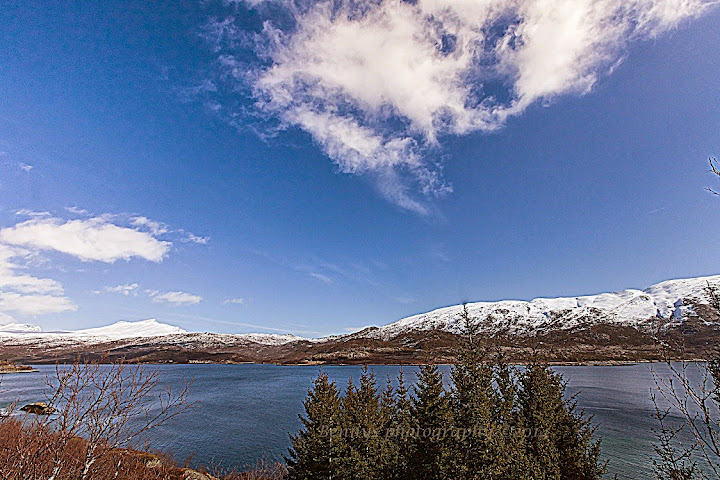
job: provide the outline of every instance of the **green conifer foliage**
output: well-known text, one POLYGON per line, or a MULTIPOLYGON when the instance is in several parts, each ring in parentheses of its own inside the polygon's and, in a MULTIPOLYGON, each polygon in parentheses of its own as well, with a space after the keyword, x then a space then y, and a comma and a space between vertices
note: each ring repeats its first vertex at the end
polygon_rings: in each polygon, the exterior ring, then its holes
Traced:
POLYGON ((436 365, 425 365, 420 367, 418 375, 418 381, 415 387, 415 396, 412 400, 411 411, 417 430, 411 437, 408 462, 410 478, 417 480, 439 480, 444 478, 446 446, 446 429, 451 426, 451 420, 449 406, 443 383, 443 376, 436 365))
POLYGON ((414 478, 410 469, 410 454, 411 448, 414 441, 412 437, 418 430, 417 421, 413 414, 411 396, 406 384, 404 374, 402 367, 397 377, 398 385, 395 391, 395 407, 393 415, 393 426, 394 430, 391 436, 399 455, 397 466, 397 470, 393 478, 400 480, 413 480, 414 478))
POLYGON ((381 424, 379 431, 380 439, 380 455, 379 459, 383 478, 387 480, 400 480, 402 452, 400 449, 400 443, 396 437, 397 433, 397 416, 398 408, 396 395, 389 376, 380 398, 381 424))
POLYGON ((343 455, 342 438, 335 434, 340 426, 341 403, 338 390, 334 382, 330 382, 327 374, 321 372, 316 379, 304 402, 305 414, 300 416, 303 427, 297 435, 291 437, 291 448, 286 459, 289 471, 288 480, 323 480, 342 479, 337 474, 337 466, 343 455))
POLYGON ((350 381, 342 403, 342 424, 345 441, 345 448, 341 471, 344 480, 373 480, 381 477, 383 466, 385 427, 384 423, 385 419, 381 407, 374 374, 365 367, 357 387, 350 381))
MULTIPOLYGON (((465 330, 465 340, 458 352, 458 359, 451 371, 451 389, 446 391, 442 372, 433 364, 421 366, 411 396, 401 368, 396 389, 388 379, 384 390, 378 392, 375 376, 365 367, 357 385, 350 380, 342 400, 334 384, 321 372, 305 401, 305 414, 301 431, 293 438, 288 462, 289 480, 600 480, 605 466, 599 462, 600 443, 593 438, 594 428, 577 410, 574 400, 565 398, 566 385, 561 376, 536 359, 523 370, 505 363, 499 346, 491 355, 479 343, 480 328, 464 307, 460 319, 465 330)), ((720 376, 720 363, 712 363, 710 369, 716 382, 720 376)))
POLYGON ((464 342, 458 354, 458 360, 452 369, 451 375, 453 386, 451 393, 451 403, 454 428, 463 435, 454 438, 449 453, 449 468, 454 479, 484 479, 489 478, 515 480, 519 479, 525 464, 522 446, 522 437, 516 429, 516 401, 517 391, 512 368, 492 357, 479 345, 479 326, 470 316, 465 305, 459 319, 463 329, 464 342))
POLYGON ((594 429, 588 420, 584 419, 581 412, 576 412, 576 402, 572 399, 568 400, 564 398, 566 384, 560 375, 552 372, 548 366, 536 361, 528 366, 521 376, 519 397, 520 409, 520 421, 525 433, 525 449, 530 461, 531 478, 554 480, 591 480, 600 479, 605 470, 604 465, 599 460, 600 442, 593 439, 594 429))

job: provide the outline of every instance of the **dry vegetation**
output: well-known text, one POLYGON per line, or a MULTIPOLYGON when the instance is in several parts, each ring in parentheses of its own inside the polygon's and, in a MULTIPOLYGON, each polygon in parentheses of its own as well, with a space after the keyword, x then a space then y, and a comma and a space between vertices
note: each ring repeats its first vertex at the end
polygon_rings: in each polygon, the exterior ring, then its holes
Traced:
POLYGON ((47 403, 56 410, 50 415, 23 414, 13 406, 6 408, 0 418, 0 480, 206 480, 220 478, 227 480, 268 480, 282 478, 282 467, 261 467, 249 472, 226 473, 221 476, 181 467, 166 455, 132 449, 133 443, 141 440, 144 433, 165 423, 193 407, 188 398, 189 384, 177 393, 167 390, 157 393, 157 373, 138 366, 128 366, 121 362, 102 366, 97 363, 83 364, 76 362, 70 365, 57 368, 55 376, 47 381, 52 393, 47 403))

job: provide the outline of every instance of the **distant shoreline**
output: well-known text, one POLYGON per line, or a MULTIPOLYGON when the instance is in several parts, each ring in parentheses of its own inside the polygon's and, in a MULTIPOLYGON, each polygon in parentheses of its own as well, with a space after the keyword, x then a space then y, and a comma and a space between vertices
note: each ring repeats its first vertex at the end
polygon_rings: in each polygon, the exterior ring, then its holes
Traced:
MULTIPOLYGON (((154 366, 186 366, 209 365, 225 365, 229 366, 246 365, 271 365, 281 367, 331 367, 366 366, 370 367, 383 366, 406 367, 418 367, 426 364, 417 362, 403 363, 290 363, 258 362, 214 362, 205 361, 201 362, 185 362, 181 363, 171 362, 128 362, 127 365, 154 366)), ((545 362, 550 366, 554 367, 573 366, 600 367, 615 366, 630 366, 642 364, 661 364, 667 361, 654 359, 652 360, 612 360, 565 362, 545 362)), ((27 373, 40 372, 35 367, 53 365, 57 362, 45 362, 27 366, 25 370, 5 371, 0 370, 0 374, 11 373, 27 373)), ((671 362, 707 362, 707 359, 690 358, 688 359, 672 359, 671 362)), ((508 362, 509 365, 518 366, 523 366, 530 362, 508 362)), ((454 364, 442 362, 434 364, 441 366, 450 366, 454 364)), ((113 362, 100 362, 107 365, 113 362)))
POLYGON ((40 371, 31 366, 23 365, 17 365, 5 363, 1 363, 0 366, 0 375, 20 373, 36 373, 40 371))

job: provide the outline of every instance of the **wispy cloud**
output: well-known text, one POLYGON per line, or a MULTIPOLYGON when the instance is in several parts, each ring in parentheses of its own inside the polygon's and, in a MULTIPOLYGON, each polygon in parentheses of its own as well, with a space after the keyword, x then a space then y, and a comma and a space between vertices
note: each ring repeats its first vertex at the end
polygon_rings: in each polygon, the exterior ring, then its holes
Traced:
POLYGON ((276 131, 296 126, 308 133, 344 173, 371 175, 381 193, 402 208, 424 214, 432 213, 430 202, 452 190, 442 177, 442 165, 426 154, 440 147, 444 136, 495 131, 535 102, 551 100, 561 94, 585 94, 624 59, 630 41, 656 37, 677 26, 681 21, 700 15, 714 2, 709 0, 501 0, 474 2, 453 0, 383 1, 368 0, 300 2, 289 0, 240 0, 228 3, 254 9, 265 21, 262 33, 248 34, 236 25, 245 12, 233 13, 210 21, 203 33, 217 56, 220 73, 202 92, 235 123, 248 111, 233 110, 238 103, 223 101, 223 94, 241 91, 252 98, 256 109, 245 117, 245 124, 259 118, 276 131), (249 50, 255 55, 255 61, 247 61, 249 50))
POLYGON ((236 322, 228 321, 207 317, 182 313, 177 313, 171 312, 166 315, 209 323, 211 323, 232 326, 247 329, 251 329, 283 334, 290 333, 302 335, 318 335, 322 332, 312 330, 289 328, 281 328, 269 327, 264 325, 242 322, 236 322))
POLYGON ((411 304, 417 302, 417 299, 413 297, 409 296, 398 296, 393 298, 399 303, 406 305, 411 304))
POLYGON ((103 290, 97 291, 92 292, 96 294, 107 293, 114 293, 121 294, 125 296, 137 296, 138 292, 139 284, 135 283, 127 284, 119 285, 112 287, 106 286, 103 290))
POLYGON ((387 270, 387 266, 378 261, 347 260, 332 262, 312 256, 302 259, 289 259, 257 249, 250 249, 248 252, 268 260, 275 264, 303 274, 329 285, 341 281, 378 287, 383 286, 376 279, 376 270, 387 270))
POLYGON ((154 293, 152 296, 153 302, 158 303, 168 303, 177 306, 195 305, 198 304, 203 300, 202 296, 180 291, 170 291, 172 292, 160 293, 154 293))
POLYGON ((318 280, 328 285, 330 285, 334 283, 333 279, 323 274, 315 272, 308 272, 309 276, 318 280))
POLYGON ((28 172, 34 168, 34 166, 24 163, 19 163, 17 167, 26 172, 28 172))
POLYGON ((65 207, 65 210, 73 214, 83 216, 89 215, 89 211, 85 209, 75 206, 68 206, 70 207, 65 207))
POLYGON ((238 304, 240 305, 245 303, 245 299, 243 298, 230 298, 232 299, 227 299, 223 301, 223 304, 238 304))
POLYGON ((194 243, 205 245, 210 241, 210 237, 208 236, 204 237, 202 236, 198 236, 191 233, 188 233, 186 237, 181 241, 185 242, 194 243))
POLYGON ((132 218, 131 223, 132 225, 138 227, 143 227, 150 231, 154 236, 158 236, 167 233, 169 230, 167 225, 161 222, 151 220, 143 216, 132 218))
POLYGON ((35 211, 27 209, 20 209, 15 212, 15 215, 19 216, 32 217, 36 218, 37 217, 47 217, 51 216, 51 213, 47 211, 35 211))

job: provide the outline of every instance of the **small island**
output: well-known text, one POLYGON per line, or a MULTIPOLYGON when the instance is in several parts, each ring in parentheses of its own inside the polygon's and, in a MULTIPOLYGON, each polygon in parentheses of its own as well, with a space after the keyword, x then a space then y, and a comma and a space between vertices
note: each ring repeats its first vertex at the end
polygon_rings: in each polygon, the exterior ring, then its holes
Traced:
POLYGON ((19 373, 26 373, 37 372, 37 370, 32 367, 23 365, 16 365, 10 361, 0 360, 0 374, 19 373))

